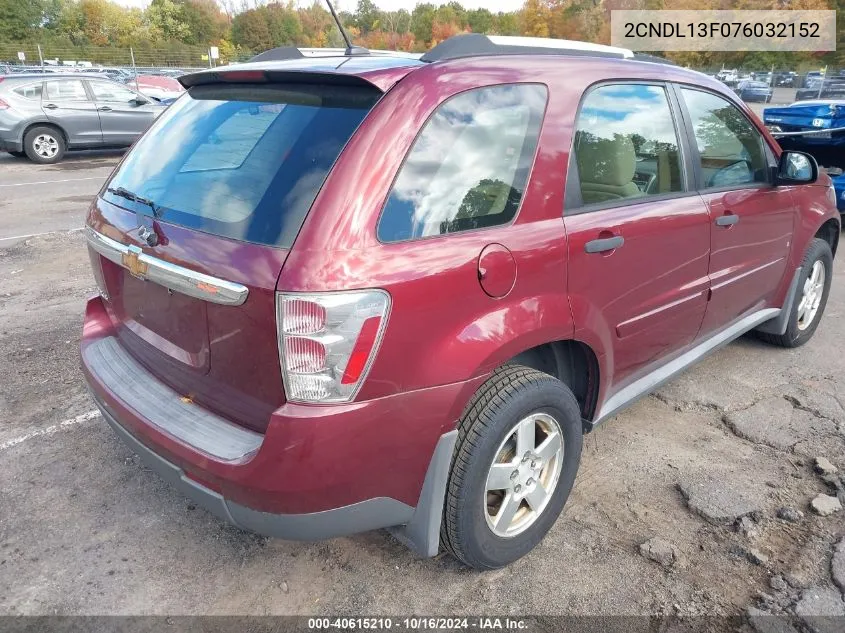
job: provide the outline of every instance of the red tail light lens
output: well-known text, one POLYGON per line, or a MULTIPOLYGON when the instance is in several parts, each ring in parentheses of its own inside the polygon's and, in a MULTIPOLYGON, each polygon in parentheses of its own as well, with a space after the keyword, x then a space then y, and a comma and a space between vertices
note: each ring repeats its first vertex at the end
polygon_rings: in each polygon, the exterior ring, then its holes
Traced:
POLYGON ((352 400, 360 388, 377 351, 384 329, 390 303, 389 294, 380 290, 306 294, 277 293, 277 321, 281 363, 287 398, 292 401, 315 403, 344 402, 352 400))
POLYGON ((359 334, 352 352, 347 363, 341 380, 341 384, 348 385, 356 383, 360 378, 366 365, 377 339, 382 317, 375 316, 367 319, 364 323, 359 334))

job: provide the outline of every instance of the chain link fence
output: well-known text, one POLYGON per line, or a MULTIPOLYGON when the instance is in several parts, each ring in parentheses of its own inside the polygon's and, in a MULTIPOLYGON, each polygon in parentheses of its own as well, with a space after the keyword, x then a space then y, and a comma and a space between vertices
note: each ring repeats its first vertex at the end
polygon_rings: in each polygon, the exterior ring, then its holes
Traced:
POLYGON ((188 46, 183 44, 175 44, 169 47, 152 47, 143 44, 127 48, 104 46, 62 46, 40 45, 36 43, 23 43, 4 44, 0 43, 0 63, 11 66, 48 67, 64 67, 95 66, 131 68, 134 66, 139 69, 152 68, 192 69, 206 68, 223 63, 245 61, 252 55, 244 53, 233 55, 229 53, 228 58, 212 59, 210 48, 188 46))

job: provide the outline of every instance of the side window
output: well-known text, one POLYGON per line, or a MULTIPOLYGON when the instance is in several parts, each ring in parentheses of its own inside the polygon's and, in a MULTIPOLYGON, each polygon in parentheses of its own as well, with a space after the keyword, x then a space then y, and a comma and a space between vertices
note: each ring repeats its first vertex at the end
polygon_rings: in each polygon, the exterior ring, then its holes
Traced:
POLYGON ((439 106, 420 132, 397 176, 378 225, 378 238, 383 242, 393 242, 505 224, 514 219, 527 183, 537 144, 547 97, 546 87, 534 84, 513 84, 474 89, 452 97, 439 106))
POLYGON ((27 99, 34 100, 40 100, 42 92, 42 84, 40 81, 39 83, 23 86, 14 90, 15 93, 27 99))
POLYGON ((584 204, 595 204, 684 191, 678 138, 665 87, 635 84, 603 85, 591 91, 583 102, 577 123, 574 148, 579 174, 581 193, 584 204))
POLYGON ((761 134, 735 105, 724 99, 713 94, 693 89, 681 89, 683 97, 690 115, 699 155, 704 189, 768 182, 768 163, 761 134))
POLYGON ((120 85, 107 82, 97 81, 90 81, 89 84, 94 95, 95 101, 100 102, 114 102, 127 103, 135 99, 137 95, 135 92, 120 85))
POLYGON ((74 102, 89 101, 81 80, 72 79, 74 80, 66 80, 50 81, 46 82, 46 91, 45 98, 50 101, 74 102))

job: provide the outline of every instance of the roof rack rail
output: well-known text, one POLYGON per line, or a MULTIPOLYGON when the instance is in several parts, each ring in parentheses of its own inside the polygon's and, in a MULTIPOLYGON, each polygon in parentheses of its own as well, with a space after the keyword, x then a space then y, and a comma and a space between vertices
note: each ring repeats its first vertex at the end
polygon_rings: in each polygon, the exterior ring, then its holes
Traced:
POLYGON ((631 50, 579 41, 547 38, 499 36, 469 33, 451 37, 435 46, 420 58, 425 62, 433 62, 466 57, 523 54, 566 55, 576 55, 631 59, 636 55, 631 50))
POLYGON ((278 47, 262 52, 249 59, 250 62, 269 61, 276 61, 296 59, 300 59, 306 56, 296 47, 278 47))

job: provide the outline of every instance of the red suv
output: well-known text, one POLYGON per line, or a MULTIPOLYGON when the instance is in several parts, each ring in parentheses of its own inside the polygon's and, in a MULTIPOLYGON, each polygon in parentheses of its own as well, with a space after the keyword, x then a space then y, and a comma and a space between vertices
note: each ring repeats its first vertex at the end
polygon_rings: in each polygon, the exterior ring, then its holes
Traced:
POLYGON ((287 539, 318 539, 386 527, 422 555, 435 555, 441 544, 463 562, 480 569, 500 567, 529 552, 556 522, 578 470, 583 434, 713 350, 750 330, 776 345, 795 347, 811 338, 825 309, 840 226, 831 184, 809 155, 783 151, 749 110, 716 80, 671 65, 639 60, 628 51, 556 41, 464 35, 447 40, 419 59, 387 54, 305 57, 294 48, 274 51, 285 59, 214 69, 180 78, 188 92, 166 111, 126 156, 87 213, 86 237, 100 293, 87 304, 81 355, 85 376, 105 419, 145 462, 197 503, 236 526, 287 539))

